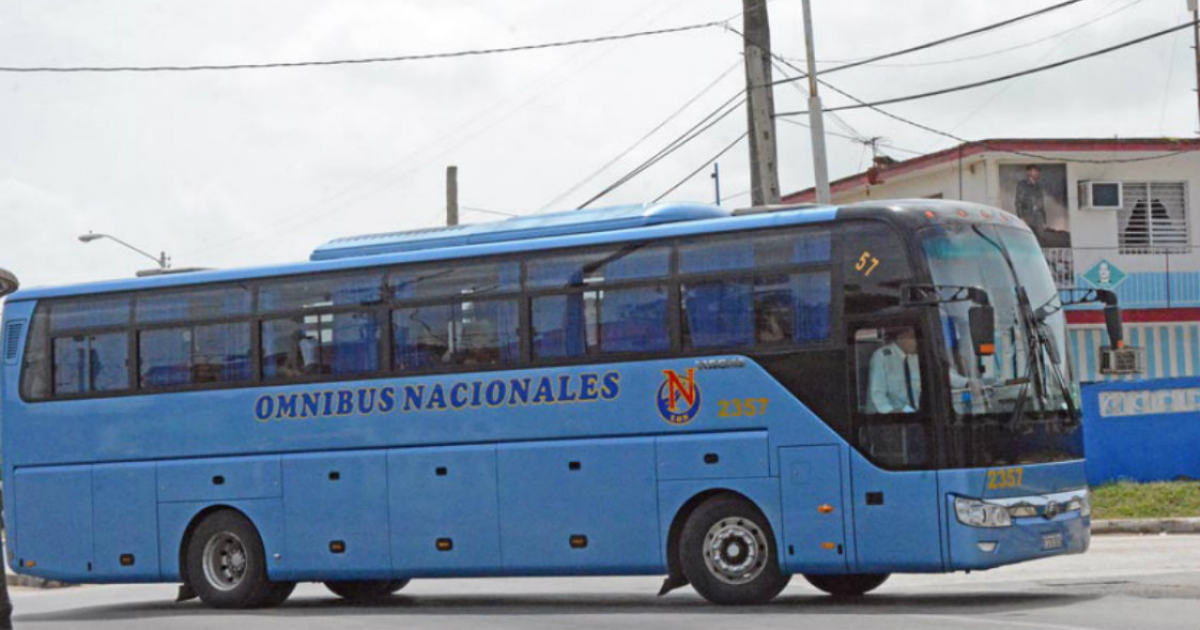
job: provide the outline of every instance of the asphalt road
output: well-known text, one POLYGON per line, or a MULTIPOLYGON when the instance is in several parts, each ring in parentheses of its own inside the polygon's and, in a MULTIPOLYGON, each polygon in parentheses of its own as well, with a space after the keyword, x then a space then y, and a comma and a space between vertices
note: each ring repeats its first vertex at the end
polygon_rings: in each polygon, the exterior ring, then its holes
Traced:
POLYGON ((660 578, 621 578, 416 580, 389 602, 350 606, 315 584, 302 585, 283 607, 266 611, 232 612, 211 610, 196 602, 173 604, 173 585, 90 586, 50 590, 13 588, 16 629, 132 628, 147 629, 235 628, 300 630, 326 628, 487 628, 491 630, 557 628, 684 628, 691 630, 744 627, 756 630, 813 628, 915 630, 938 628, 985 630, 993 628, 1061 630, 1151 628, 1200 630, 1200 535, 1171 536, 1105 536, 1093 538, 1093 549, 1085 555, 1051 559, 966 575, 896 576, 874 593, 854 602, 839 602, 824 596, 797 577, 773 604, 759 607, 723 608, 707 604, 687 587, 662 598, 655 597, 660 578))

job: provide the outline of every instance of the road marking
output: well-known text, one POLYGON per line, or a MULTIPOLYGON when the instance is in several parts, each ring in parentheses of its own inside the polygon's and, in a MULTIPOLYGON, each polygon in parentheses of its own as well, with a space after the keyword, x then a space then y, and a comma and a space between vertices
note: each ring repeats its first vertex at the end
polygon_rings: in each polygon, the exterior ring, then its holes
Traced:
POLYGON ((1009 626, 1015 626, 1044 629, 1047 630, 1097 630, 1093 627, 1077 626, 1018 621, 1007 621, 989 618, 951 615, 942 615, 908 614, 907 617, 944 620, 957 620, 970 623, 978 623, 1009 626))

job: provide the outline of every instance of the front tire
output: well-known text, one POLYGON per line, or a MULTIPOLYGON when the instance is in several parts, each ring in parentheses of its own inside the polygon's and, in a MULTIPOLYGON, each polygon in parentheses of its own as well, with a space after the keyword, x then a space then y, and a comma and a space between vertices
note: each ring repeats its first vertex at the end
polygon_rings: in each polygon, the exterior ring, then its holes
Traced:
POLYGON ((387 598, 407 585, 410 580, 404 579, 397 580, 387 580, 325 581, 325 586, 333 593, 347 600, 356 602, 377 600, 387 598))
POLYGON ((807 575, 803 577, 815 587, 835 597, 858 597, 877 588, 886 581, 890 574, 859 574, 837 575, 807 575))
POLYGON ((290 595, 295 586, 295 582, 272 582, 267 577, 265 552, 257 529, 244 515, 231 510, 222 510, 208 515, 198 524, 188 541, 185 556, 185 569, 190 584, 202 601, 215 608, 255 608, 279 605, 290 595))
POLYGON ((730 495, 719 495, 704 502, 688 517, 680 537, 679 556, 684 575, 700 595, 710 602, 721 605, 765 604, 781 592, 791 578, 780 571, 773 533, 767 520, 753 504, 742 498, 730 495))

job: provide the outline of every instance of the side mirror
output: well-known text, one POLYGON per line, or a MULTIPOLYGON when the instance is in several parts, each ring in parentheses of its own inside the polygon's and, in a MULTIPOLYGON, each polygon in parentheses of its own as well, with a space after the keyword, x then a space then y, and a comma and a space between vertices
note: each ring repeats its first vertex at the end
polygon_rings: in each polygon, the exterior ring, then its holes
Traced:
POLYGON ((969 327, 974 351, 977 356, 991 356, 995 354, 995 319, 994 308, 990 305, 977 305, 971 307, 968 313, 969 327))
POLYGON ((1122 319, 1117 297, 1114 292, 1107 290, 1097 290, 1097 295, 1104 304, 1104 313, 1107 332, 1111 348, 1120 349, 1124 347, 1123 328, 1122 319))
POLYGON ((1120 308, 1115 303, 1104 307, 1105 322, 1111 347, 1119 349, 1124 347, 1123 332, 1123 327, 1120 308))

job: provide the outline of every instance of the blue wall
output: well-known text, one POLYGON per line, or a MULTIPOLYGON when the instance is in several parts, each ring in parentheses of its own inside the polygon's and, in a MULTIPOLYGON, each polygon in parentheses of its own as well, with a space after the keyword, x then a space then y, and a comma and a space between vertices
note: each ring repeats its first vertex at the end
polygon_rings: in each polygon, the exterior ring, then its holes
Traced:
POLYGON ((1117 480, 1152 481, 1171 480, 1183 477, 1200 479, 1200 377, 1179 378, 1086 384, 1082 387, 1088 480, 1093 485, 1117 480))

